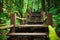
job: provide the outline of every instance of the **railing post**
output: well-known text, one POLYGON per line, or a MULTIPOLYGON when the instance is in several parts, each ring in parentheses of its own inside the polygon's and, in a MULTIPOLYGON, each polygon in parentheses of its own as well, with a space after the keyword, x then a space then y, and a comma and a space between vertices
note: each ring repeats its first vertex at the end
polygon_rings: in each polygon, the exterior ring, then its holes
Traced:
POLYGON ((48 15, 47 24, 53 26, 52 15, 52 13, 49 13, 48 15))
POLYGON ((15 28, 16 22, 16 14, 11 14, 10 18, 11 16, 11 25, 14 25, 12 29, 11 27, 11 32, 15 32, 15 28))

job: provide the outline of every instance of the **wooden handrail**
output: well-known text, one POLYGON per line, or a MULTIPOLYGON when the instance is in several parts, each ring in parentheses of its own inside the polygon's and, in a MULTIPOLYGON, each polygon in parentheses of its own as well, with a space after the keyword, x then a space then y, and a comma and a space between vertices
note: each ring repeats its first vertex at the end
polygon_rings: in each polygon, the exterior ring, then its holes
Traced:
POLYGON ((15 25, 11 25, 9 26, 4 26, 0 27, 0 31, 1 30, 13 27, 15 25))
POLYGON ((22 20, 26 20, 26 18, 22 18, 16 17, 18 19, 22 20))

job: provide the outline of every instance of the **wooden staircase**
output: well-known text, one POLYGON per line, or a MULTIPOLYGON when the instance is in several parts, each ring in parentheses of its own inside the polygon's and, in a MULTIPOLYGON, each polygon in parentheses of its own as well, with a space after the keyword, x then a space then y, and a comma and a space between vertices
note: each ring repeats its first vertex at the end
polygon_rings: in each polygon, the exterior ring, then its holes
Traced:
MULTIPOLYGON (((27 24, 22 25, 24 24, 18 26, 18 25, 11 28, 11 32, 7 35, 9 36, 8 40, 48 40, 48 28, 45 24, 44 26, 42 19, 43 21, 41 14, 39 13, 40 14, 36 13, 33 13, 28 16, 27 14, 27 24)), ((16 23, 12 24, 15 25, 15 24, 16 23)), ((16 18, 12 18, 14 19, 16 18)), ((15 21, 16 21, 17 20, 15 20, 15 21)))

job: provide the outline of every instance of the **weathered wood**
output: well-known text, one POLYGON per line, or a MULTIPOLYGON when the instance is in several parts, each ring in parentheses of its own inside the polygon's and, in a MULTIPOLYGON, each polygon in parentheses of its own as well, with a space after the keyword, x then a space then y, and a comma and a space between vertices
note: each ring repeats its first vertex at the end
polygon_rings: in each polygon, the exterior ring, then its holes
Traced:
POLYGON ((21 24, 26 24, 26 22, 27 18, 23 18, 15 17, 20 20, 21 20, 20 23, 21 24))
POLYGON ((11 25, 9 26, 4 26, 0 27, 0 31, 1 30, 13 27, 15 25, 11 25))
POLYGON ((14 36, 42 36, 43 34, 43 36, 48 34, 45 33, 11 33, 7 35, 14 36))
MULTIPOLYGON (((27 27, 47 27, 47 25, 19 25, 17 26, 16 24, 15 27, 22 27, 20 28, 27 27)), ((15 25, 13 25, 8 26, 4 26, 0 27, 0 29, 2 29, 13 28, 14 26, 15 25)))
MULTIPOLYGON (((28 24, 24 25, 16 25, 16 18, 20 19, 25 20, 24 18, 20 18, 15 15, 17 14, 11 14, 11 25, 14 25, 11 29, 10 31, 12 32, 8 34, 8 36, 12 36, 13 39, 12 40, 15 40, 16 35, 17 36, 23 36, 21 37, 27 36, 31 37, 32 36, 47 36, 47 32, 41 33, 40 32, 38 33, 34 32, 36 33, 25 33, 27 32, 23 33, 22 34, 19 30, 19 34, 18 31, 16 34, 15 30, 16 32, 15 28, 19 27, 20 28, 24 28, 22 27, 28 28, 26 27, 30 28, 31 27, 36 28, 34 27, 39 28, 40 27, 44 28, 48 28, 47 25, 42 25, 44 24, 40 25, 41 24, 37 25, 26 25, 28 24), (13 37, 14 37, 15 38, 13 38, 13 37)), ((40 15, 39 14, 37 15, 35 16, 39 16, 38 15, 40 16, 38 17, 42 16, 40 15)), ((20 40, 18 38, 16 40, 20 40)), ((34 17, 35 15, 33 13, 34 17)), ((33 31, 32 28, 31 30, 33 31)), ((41 19, 39 19, 39 20, 40 20, 41 19)))
POLYGON ((22 20, 26 20, 26 18, 22 18, 16 17, 18 19, 22 20))
POLYGON ((11 25, 16 25, 16 14, 11 14, 11 25))
POLYGON ((52 13, 49 13, 48 16, 47 23, 48 25, 52 25, 53 27, 52 15, 52 13))
POLYGON ((25 27, 47 27, 47 25, 18 25, 20 26, 15 26, 20 28, 25 27))
MULTIPOLYGON (((31 23, 29 22, 34 22, 30 24, 32 24, 37 22, 43 22, 43 16, 41 12, 30 12, 32 13, 27 13, 27 24, 31 23)), ((37 24, 38 24, 39 23, 37 23, 37 24)))
POLYGON ((11 25, 15 25, 13 26, 15 27, 11 28, 11 32, 15 32, 15 28, 16 22, 16 14, 11 14, 10 18, 11 16, 11 25))

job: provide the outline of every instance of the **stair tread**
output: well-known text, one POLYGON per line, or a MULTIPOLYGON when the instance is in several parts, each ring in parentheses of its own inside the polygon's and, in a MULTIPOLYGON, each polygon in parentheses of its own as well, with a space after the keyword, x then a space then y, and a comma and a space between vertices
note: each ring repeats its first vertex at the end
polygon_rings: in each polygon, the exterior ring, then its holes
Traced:
POLYGON ((10 33, 7 35, 14 36, 38 36, 47 35, 47 33, 10 33))
POLYGON ((43 24, 40 25, 37 24, 33 25, 20 25, 15 27, 47 27, 47 25, 41 25, 43 24))

